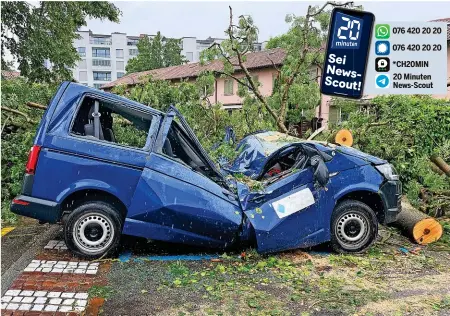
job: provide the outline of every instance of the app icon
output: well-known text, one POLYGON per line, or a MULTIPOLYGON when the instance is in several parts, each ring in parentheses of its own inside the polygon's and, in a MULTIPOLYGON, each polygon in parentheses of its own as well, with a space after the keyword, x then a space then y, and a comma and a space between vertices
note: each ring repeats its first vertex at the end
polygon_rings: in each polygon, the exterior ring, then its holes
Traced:
POLYGON ((388 39, 390 36, 390 25, 388 24, 377 24, 375 28, 375 37, 378 39, 388 39))
POLYGON ((390 69, 390 61, 388 57, 379 57, 375 59, 375 70, 378 72, 388 72, 390 69))
POLYGON ((378 88, 388 88, 390 83, 390 78, 388 74, 379 74, 381 75, 377 75, 375 81, 377 89, 378 88))
POLYGON ((375 53, 378 55, 389 55, 390 53, 390 42, 388 41, 376 41, 375 44, 375 53))

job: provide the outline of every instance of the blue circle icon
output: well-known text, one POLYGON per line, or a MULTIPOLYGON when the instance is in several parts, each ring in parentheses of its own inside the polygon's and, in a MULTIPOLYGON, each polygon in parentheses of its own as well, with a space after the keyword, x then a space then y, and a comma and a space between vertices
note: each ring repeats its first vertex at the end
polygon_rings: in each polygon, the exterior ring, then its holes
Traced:
POLYGON ((379 75, 377 75, 375 81, 377 89, 378 88, 386 88, 389 86, 390 82, 390 80, 389 75, 383 74, 379 75))

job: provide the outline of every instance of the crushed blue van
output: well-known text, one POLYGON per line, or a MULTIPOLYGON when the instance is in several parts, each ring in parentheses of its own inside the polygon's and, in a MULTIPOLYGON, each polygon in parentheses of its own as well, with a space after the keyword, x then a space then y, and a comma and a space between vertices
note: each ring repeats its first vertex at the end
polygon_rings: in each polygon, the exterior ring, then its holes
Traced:
POLYGON ((263 132, 247 136, 237 146, 237 159, 219 168, 214 164, 183 117, 173 106, 165 113, 127 99, 74 83, 63 82, 45 111, 29 155, 21 194, 12 201, 11 210, 17 214, 34 218, 45 223, 61 223, 64 228, 64 236, 67 246, 78 255, 91 258, 100 257, 115 250, 122 234, 143 237, 149 239, 207 247, 224 248, 240 245, 253 245, 261 254, 302 247, 308 247, 330 241, 336 252, 360 252, 365 250, 375 241, 379 223, 392 223, 400 211, 401 184, 394 168, 385 161, 351 148, 312 141, 305 141, 275 132, 263 132), (238 180, 237 174, 244 174, 261 185, 256 191, 238 180))

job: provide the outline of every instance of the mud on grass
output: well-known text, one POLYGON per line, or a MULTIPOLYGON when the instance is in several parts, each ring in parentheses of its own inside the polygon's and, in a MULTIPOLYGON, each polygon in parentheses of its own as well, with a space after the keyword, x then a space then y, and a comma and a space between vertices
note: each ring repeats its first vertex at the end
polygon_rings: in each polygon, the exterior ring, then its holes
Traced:
POLYGON ((261 256, 252 251, 247 251, 246 260, 238 259, 237 253, 223 255, 220 262, 202 261, 185 261, 171 262, 149 261, 121 263, 114 263, 109 278, 109 286, 113 289, 104 306, 104 315, 243 315, 413 315, 450 315, 450 271, 450 255, 446 252, 431 251, 423 247, 414 254, 400 252, 398 247, 417 248, 401 236, 395 235, 377 245, 364 255, 308 254, 302 251, 287 252, 273 256, 261 256))

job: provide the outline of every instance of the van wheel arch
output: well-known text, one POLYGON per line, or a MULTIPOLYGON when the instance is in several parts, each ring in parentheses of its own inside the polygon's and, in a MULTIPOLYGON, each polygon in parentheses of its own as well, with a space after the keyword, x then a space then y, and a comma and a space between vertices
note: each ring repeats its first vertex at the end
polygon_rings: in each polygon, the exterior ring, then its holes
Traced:
POLYGON ((378 193, 370 191, 364 190, 359 190, 355 191, 349 192, 342 196, 336 201, 336 205, 346 200, 353 200, 361 202, 365 204, 371 208, 376 215, 378 222, 383 224, 385 220, 385 210, 383 202, 381 197, 378 193))
POLYGON ((65 198, 61 204, 61 208, 62 210, 61 214, 60 221, 64 223, 71 212, 76 209, 80 205, 90 201, 102 201, 106 203, 111 204, 114 208, 118 210, 123 221, 126 217, 127 213, 127 208, 123 202, 118 198, 114 195, 108 192, 102 190, 92 189, 86 189, 73 192, 65 198))

